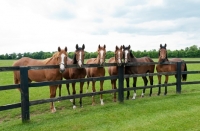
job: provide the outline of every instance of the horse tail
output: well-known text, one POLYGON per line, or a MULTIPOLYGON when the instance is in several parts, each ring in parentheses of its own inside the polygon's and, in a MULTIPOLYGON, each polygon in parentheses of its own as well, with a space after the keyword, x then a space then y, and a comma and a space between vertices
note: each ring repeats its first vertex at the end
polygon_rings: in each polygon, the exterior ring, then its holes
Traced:
MULTIPOLYGON (((187 80, 187 74, 182 74, 182 80, 185 81, 187 80)), ((187 71, 187 66, 185 62, 184 65, 184 71, 187 71)))

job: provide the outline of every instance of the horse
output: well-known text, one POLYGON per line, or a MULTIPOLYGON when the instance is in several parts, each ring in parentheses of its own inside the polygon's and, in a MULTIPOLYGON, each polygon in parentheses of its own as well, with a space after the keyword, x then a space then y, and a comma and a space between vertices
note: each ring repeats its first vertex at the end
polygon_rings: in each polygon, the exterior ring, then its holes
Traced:
MULTIPOLYGON (((77 43, 75 48, 76 48, 73 59, 72 59, 68 57, 68 61, 67 63, 68 65, 77 64, 79 68, 67 68, 65 71, 62 75, 63 78, 68 79, 78 79, 85 78, 86 74, 86 69, 84 68, 82 68, 82 66, 84 63, 84 58, 85 54, 84 49, 85 49, 85 45, 83 43, 82 47, 79 47, 77 43)), ((80 82, 80 94, 82 94, 83 90, 83 88, 84 82, 80 82)), ((76 94, 75 85, 77 83, 72 83, 73 94, 76 94)), ((69 86, 69 84, 66 84, 67 90, 69 95, 70 95, 69 86)), ((75 103, 75 99, 73 99, 73 109, 77 108, 76 107, 75 103)), ((59 96, 61 96, 61 85, 59 85, 59 96)), ((80 97, 80 107, 82 107, 82 97, 80 97)))
MULTIPOLYGON (((101 77, 105 76, 105 68, 103 66, 105 62, 106 50, 106 45, 102 46, 99 45, 98 48, 97 52, 98 52, 97 58, 91 58, 87 60, 86 64, 98 64, 103 67, 96 67, 86 68, 86 72, 87 78, 94 77, 101 77)), ((92 88, 93 92, 96 92, 95 85, 96 80, 95 82, 93 79, 92 84, 92 88)), ((103 91, 103 86, 104 80, 100 80, 100 91, 103 91)), ((100 98, 101 105, 104 105, 103 99, 103 95, 101 93, 100 98)), ((93 95, 92 98, 92 105, 95 105, 95 100, 93 95)), ((89 80, 87 83, 87 91, 89 87, 89 80)))
MULTIPOLYGON (((130 49, 130 45, 127 47, 126 48, 123 44, 123 56, 124 62, 125 64, 131 62, 137 63, 139 62, 146 63, 155 62, 149 57, 145 57, 137 58, 133 55, 131 50, 130 49)), ((155 64, 150 64, 152 65, 137 65, 129 66, 125 66, 125 74, 139 74, 150 73, 154 73, 155 64)), ((143 82, 144 82, 144 86, 147 86, 148 82, 147 78, 145 77, 147 76, 142 76, 143 82)), ((136 87, 137 77, 133 77, 133 87, 136 87)), ((153 85, 153 76, 149 76, 150 84, 151 85, 153 85)), ((134 89, 134 91, 132 99, 135 99, 136 97, 136 89, 134 89)), ((129 78, 126 78, 126 83, 128 89, 129 87, 129 78)), ((141 96, 142 97, 144 97, 145 92, 145 88, 144 88, 142 93, 141 96)), ((130 91, 127 91, 127 99, 129 99, 130 91)), ((152 94, 152 88, 150 88, 150 92, 149 96, 153 95, 152 94)))
MULTIPOLYGON (((108 63, 117 63, 117 66, 109 66, 108 68, 108 72, 110 76, 114 75, 118 75, 118 66, 121 66, 122 62, 123 51, 122 50, 122 46, 120 46, 120 48, 117 46, 116 46, 114 54, 115 56, 110 58, 108 61, 108 63)), ((117 89, 116 84, 117 79, 112 79, 111 81, 112 89, 117 89)), ((116 102, 116 91, 114 94, 113 101, 116 102)))
MULTIPOLYGON (((165 62, 182 62, 181 67, 181 71, 187 71, 187 66, 183 59, 178 58, 174 58, 168 59, 167 54, 167 50, 166 48, 167 44, 164 45, 164 47, 161 43, 160 45, 159 54, 158 63, 160 64, 157 64, 156 69, 158 73, 165 72, 173 72, 177 71, 177 65, 175 64, 162 64, 165 62)), ((187 74, 182 74, 182 81, 186 81, 187 79, 187 74)), ((157 75, 158 79, 158 84, 161 84, 161 79, 162 75, 157 75)), ((168 79, 169 75, 165 75, 165 82, 163 83, 167 84, 168 83, 168 79)), ((164 95, 168 94, 167 93, 167 85, 165 85, 165 90, 164 95)), ((160 95, 161 91, 161 86, 159 86, 158 95, 160 95)), ((176 75, 175 76, 176 78, 176 75)))
MULTIPOLYGON (((62 78, 62 74, 65 70, 65 68, 67 64, 67 58, 68 54, 67 51, 67 47, 63 50, 62 51, 60 47, 58 47, 58 51, 54 53, 52 57, 42 60, 38 60, 27 57, 24 57, 14 62, 12 66, 34 66, 53 65, 59 65, 59 70, 58 68, 54 69, 35 70, 29 70, 28 73, 28 80, 29 82, 36 81, 34 82, 50 81, 54 81, 59 80, 62 78)), ((51 85, 49 86, 50 90, 50 98, 55 98, 56 94, 56 90, 58 85, 51 85)), ((16 84, 20 84, 20 72, 18 71, 14 71, 14 83, 16 84)), ((56 112, 56 109, 54 105, 54 102, 51 102, 50 105, 50 109, 52 113, 56 112)))

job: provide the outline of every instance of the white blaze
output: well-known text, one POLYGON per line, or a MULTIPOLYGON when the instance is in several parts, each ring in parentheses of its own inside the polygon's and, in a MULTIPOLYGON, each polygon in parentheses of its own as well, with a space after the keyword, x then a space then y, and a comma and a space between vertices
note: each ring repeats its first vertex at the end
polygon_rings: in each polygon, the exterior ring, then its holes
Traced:
POLYGON ((65 54, 61 54, 61 59, 60 70, 65 70, 65 64, 64 66, 65 61, 64 63, 65 54))
POLYGON ((79 52, 80 59, 79 57, 78 64, 80 68, 82 65, 82 60, 81 62, 82 58, 82 52, 79 52))

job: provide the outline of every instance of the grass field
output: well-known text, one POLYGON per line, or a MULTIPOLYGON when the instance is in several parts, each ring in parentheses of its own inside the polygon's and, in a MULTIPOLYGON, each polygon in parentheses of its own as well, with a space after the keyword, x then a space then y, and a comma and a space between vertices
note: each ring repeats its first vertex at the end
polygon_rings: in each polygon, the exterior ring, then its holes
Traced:
MULTIPOLYGON (((76 100, 78 109, 73 110, 71 102, 67 100, 54 103, 57 109, 56 113, 50 114, 49 103, 32 106, 30 108, 30 122, 22 124, 21 119, 21 109, 19 108, 0 112, 0 130, 31 130, 29 131, 41 130, 45 131, 52 130, 65 131, 85 130, 89 131, 98 130, 108 131, 113 130, 118 131, 125 130, 123 131, 136 130, 153 130, 151 131, 160 130, 200 130, 200 112, 199 114, 200 106, 200 85, 183 85, 181 94, 176 94, 175 86, 169 87, 167 96, 163 96, 164 89, 162 88, 161 96, 156 96, 158 88, 154 88, 152 97, 148 96, 149 92, 148 88, 144 98, 140 98, 141 90, 137 90, 137 96, 136 100, 125 100, 124 103, 113 102, 111 93, 104 95, 105 106, 100 106, 99 96, 95 96, 96 102, 96 106, 91 106, 92 101, 92 97, 83 97, 83 108, 78 107, 78 100, 76 100)), ((20 94, 18 90, 8 90, 4 91, 0 91, 1 100, 0 101, 0 105, 4 105, 13 103, 20 102, 20 94)), ((37 88, 30 88, 30 100, 35 100, 49 98, 49 87, 39 87, 37 88)), ((12 72, 0 72, 0 85, 8 85, 13 84, 13 77, 12 72)), ((189 74, 187 81, 200 81, 200 74, 189 74)), ((11 66, 14 61, 8 60, 0 60, 0 66, 11 66)), ((200 70, 199 64, 188 64, 188 70, 200 70)), ((104 85, 104 89, 111 89, 110 81, 105 81, 104 85)), ((64 84, 62 90, 62 95, 68 95, 64 84)), ((142 86, 143 84, 142 80, 140 77, 138 80, 137 86, 142 86)), ((200 59, 183 59, 187 61, 197 61, 200 59)), ((171 76, 169 82, 174 82, 175 80, 174 76, 171 76)), ((158 84, 156 75, 154 78, 154 84, 158 84)), ((96 89, 99 90, 99 82, 97 82, 96 89)), ((79 84, 77 84, 77 94, 79 91, 79 84)), ((84 92, 86 92, 86 83, 84 86, 84 92)), ((90 92, 92 92, 90 84, 90 92)), ((108 75, 107 71, 105 75, 108 75)), ((131 97, 133 92, 131 91, 131 97)))

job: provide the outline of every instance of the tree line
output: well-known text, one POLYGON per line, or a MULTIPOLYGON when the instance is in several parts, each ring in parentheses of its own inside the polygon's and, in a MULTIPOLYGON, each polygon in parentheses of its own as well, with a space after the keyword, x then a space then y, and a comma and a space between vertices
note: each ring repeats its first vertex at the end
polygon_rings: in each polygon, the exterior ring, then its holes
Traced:
MULTIPOLYGON (((196 46, 198 45, 192 45, 194 46, 187 47, 184 49, 176 50, 172 50, 168 49, 167 51, 169 59, 170 58, 175 58, 173 57, 182 58, 199 58, 200 56, 200 47, 196 46)), ((31 53, 29 52, 22 53, 18 53, 4 54, 0 55, 0 59, 3 60, 15 59, 19 59, 23 57, 28 57, 36 59, 44 59, 48 58, 52 56, 54 52, 45 52, 41 51, 39 52, 35 52, 31 53)), ((158 58, 158 50, 154 49, 153 50, 147 51, 148 50, 140 51, 133 51, 131 52, 135 55, 133 56, 140 58, 138 57, 149 56, 151 58, 158 58)), ((85 55, 85 59, 93 58, 97 57, 97 52, 87 52, 86 50, 85 55)), ((107 51, 106 55, 106 59, 108 59, 114 56, 114 52, 112 51, 107 51)), ((68 56, 71 58, 73 58, 74 54, 74 52, 68 52, 68 56)))

